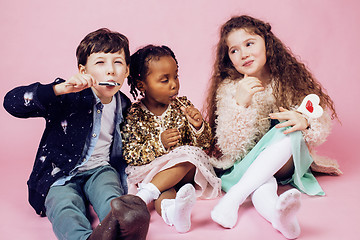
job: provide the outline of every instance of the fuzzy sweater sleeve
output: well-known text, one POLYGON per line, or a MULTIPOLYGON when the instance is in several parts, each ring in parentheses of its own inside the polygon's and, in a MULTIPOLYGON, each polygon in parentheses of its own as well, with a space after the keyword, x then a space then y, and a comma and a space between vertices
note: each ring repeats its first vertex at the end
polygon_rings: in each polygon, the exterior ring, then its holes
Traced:
POLYGON ((304 139, 308 145, 311 154, 314 161, 311 165, 311 170, 317 172, 333 175, 341 175, 342 173, 336 160, 323 156, 317 155, 315 148, 325 142, 326 139, 330 133, 332 127, 332 123, 330 115, 328 111, 324 111, 323 115, 319 118, 316 119, 312 118, 307 118, 309 124, 309 128, 303 131, 304 139))
POLYGON ((235 86, 236 82, 232 82, 226 81, 219 88, 216 96, 217 106, 216 118, 215 122, 217 126, 215 136, 217 140, 217 146, 223 155, 218 159, 212 159, 213 165, 217 168, 226 169, 232 166, 236 160, 244 157, 251 148, 255 145, 259 131, 267 131, 262 128, 258 128, 259 111, 254 104, 247 108, 237 105, 235 98, 235 86))
POLYGON ((325 142, 328 135, 330 134, 332 126, 331 118, 328 112, 324 111, 323 115, 321 117, 314 119, 316 118, 308 118, 309 126, 309 128, 303 131, 304 139, 306 141, 310 148, 312 148, 320 145, 325 142))

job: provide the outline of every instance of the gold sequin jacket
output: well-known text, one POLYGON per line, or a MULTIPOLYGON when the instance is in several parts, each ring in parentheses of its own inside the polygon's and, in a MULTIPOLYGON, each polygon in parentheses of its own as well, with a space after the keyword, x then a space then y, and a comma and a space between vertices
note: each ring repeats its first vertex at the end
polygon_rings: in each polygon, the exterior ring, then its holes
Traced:
MULTIPOLYGON (((205 149, 211 146, 210 145, 212 136, 210 127, 206 121, 203 121, 203 127, 198 131, 195 130, 188 121, 186 117, 180 109, 181 105, 175 98, 169 105, 167 110, 163 113, 161 118, 152 113, 140 102, 133 103, 128 112, 122 133, 124 158, 128 164, 137 166, 146 164, 163 155, 175 148, 184 145, 196 146, 205 149), (171 129, 172 128, 177 128, 181 135, 179 143, 167 150, 163 146, 160 138, 160 134, 167 129, 171 129)), ((185 97, 179 97, 178 99, 186 106, 190 106, 193 104, 185 97)))

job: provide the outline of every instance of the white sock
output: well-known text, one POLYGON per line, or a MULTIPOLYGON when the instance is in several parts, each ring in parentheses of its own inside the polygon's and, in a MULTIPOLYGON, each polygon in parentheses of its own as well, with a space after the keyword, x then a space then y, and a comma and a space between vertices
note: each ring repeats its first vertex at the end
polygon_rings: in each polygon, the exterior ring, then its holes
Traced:
POLYGON ((214 221, 226 228, 233 228, 237 221, 239 206, 245 201, 247 197, 272 177, 290 158, 292 154, 291 147, 291 141, 290 136, 285 136, 283 139, 269 146, 263 151, 259 155, 249 167, 238 183, 235 184, 219 202, 211 212, 211 216, 214 221))
POLYGON ((169 225, 169 226, 173 226, 174 224, 175 206, 175 199, 163 199, 161 202, 161 215, 165 223, 169 225))
POLYGON ((299 236, 301 232, 299 224, 296 215, 301 205, 301 199, 300 201, 301 193, 296 189, 290 189, 279 196, 275 209, 275 213, 272 222, 273 227, 279 231, 288 239, 294 239, 299 236))
POLYGON ((155 185, 151 183, 148 183, 146 184, 141 183, 139 184, 138 193, 135 195, 138 196, 147 204, 157 199, 159 196, 161 192, 159 190, 155 185))
POLYGON ((290 239, 294 239, 300 235, 300 227, 296 218, 296 214, 300 207, 300 192, 296 189, 292 189, 285 192, 279 197, 277 194, 277 184, 276 180, 273 176, 272 178, 253 192, 252 197, 252 201, 254 206, 260 215, 261 215, 267 220, 272 223, 273 227, 281 232, 286 238, 290 239))
POLYGON ((182 187, 178 191, 175 199, 163 199, 161 203, 161 211, 162 217, 167 224, 171 226, 174 225, 176 229, 179 233, 184 233, 189 231, 191 226, 191 212, 194 205, 195 205, 196 199, 195 189, 192 184, 187 184, 182 187))
POLYGON ((237 221, 238 216, 238 212, 240 205, 239 203, 231 198, 231 193, 229 196, 228 193, 222 198, 221 198, 219 202, 214 208, 211 212, 211 218, 220 225, 224 227, 225 228, 233 228, 237 221))

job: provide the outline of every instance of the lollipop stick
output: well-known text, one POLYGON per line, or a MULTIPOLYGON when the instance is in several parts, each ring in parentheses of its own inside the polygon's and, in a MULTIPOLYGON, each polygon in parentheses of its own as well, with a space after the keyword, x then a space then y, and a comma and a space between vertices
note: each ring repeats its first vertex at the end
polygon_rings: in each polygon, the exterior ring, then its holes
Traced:
POLYGON ((188 107, 177 98, 179 97, 176 97, 176 100, 185 108, 186 108, 188 107))
POLYGON ((267 118, 263 118, 257 121, 261 121, 266 120, 271 118, 269 117, 265 117, 267 118))
POLYGON ((98 85, 109 86, 120 86, 120 84, 116 82, 99 82, 98 85))

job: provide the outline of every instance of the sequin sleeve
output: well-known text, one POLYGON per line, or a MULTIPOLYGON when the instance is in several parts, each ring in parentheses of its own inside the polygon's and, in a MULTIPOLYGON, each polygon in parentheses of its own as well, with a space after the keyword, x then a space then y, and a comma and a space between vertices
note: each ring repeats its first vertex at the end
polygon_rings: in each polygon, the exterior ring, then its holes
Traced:
MULTIPOLYGON (((187 129, 188 133, 191 137, 190 143, 184 142, 184 144, 192 145, 205 149, 209 148, 212 141, 212 134, 211 129, 208 123, 204 120, 203 123, 203 127, 202 125, 201 131, 196 131, 194 127, 186 120, 188 127, 187 129)), ((179 97, 180 102, 182 102, 182 105, 189 106, 193 106, 193 105, 190 100, 188 100, 185 96, 183 97, 179 97)), ((176 106, 180 108, 180 105, 176 106)))
POLYGON ((209 148, 212 141, 212 134, 211 129, 209 125, 205 120, 203 123, 203 129, 200 134, 195 133, 196 145, 204 149, 205 149, 209 148))
POLYGON ((124 158, 128 164, 137 166, 142 165, 149 163, 158 157, 166 153, 163 147, 159 138, 160 134, 160 127, 156 122, 152 120, 151 116, 141 109, 140 105, 135 102, 129 110, 124 127, 122 132, 123 136, 123 150, 124 158))

